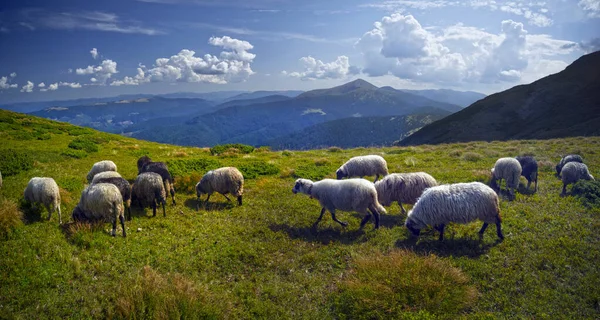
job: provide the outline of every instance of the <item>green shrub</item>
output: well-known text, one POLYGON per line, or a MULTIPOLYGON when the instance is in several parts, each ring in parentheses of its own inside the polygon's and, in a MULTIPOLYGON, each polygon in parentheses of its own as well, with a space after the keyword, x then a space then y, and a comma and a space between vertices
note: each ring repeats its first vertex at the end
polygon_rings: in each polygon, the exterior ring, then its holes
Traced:
POLYGON ((474 162, 481 160, 483 157, 481 154, 473 152, 466 152, 462 155, 462 159, 465 161, 469 161, 474 162))
POLYGON ((600 181, 592 180, 594 181, 581 180, 573 185, 572 190, 572 195, 579 197, 582 201, 587 207, 600 207, 600 181))
POLYGON ((178 178, 174 180, 174 187, 178 194, 196 194, 195 189, 195 185, 199 182, 202 177, 204 173, 195 172, 188 175, 183 176, 179 176, 178 178))
POLYGON ((283 152, 282 150, 282 154, 281 152, 282 156, 284 156, 289 157, 293 155, 293 153, 292 152, 288 150, 284 150, 283 152))
POLYGON ((215 169, 220 167, 220 163, 216 160, 212 159, 200 158, 201 159, 170 160, 166 162, 170 172, 174 177, 180 177, 189 175, 193 173, 198 172, 203 174, 210 170, 215 169))
POLYGON ((22 224, 23 214, 19 209, 17 203, 11 200, 7 199, 2 199, 0 202, 0 238, 7 238, 12 232, 16 227, 22 224))
POLYGON ((244 154, 248 154, 253 152, 255 148, 253 146, 241 144, 226 144, 222 145, 217 145, 209 149, 212 155, 217 155, 221 154, 225 152, 230 152, 234 151, 235 152, 244 154))
POLYGON ((83 150, 68 149, 61 153, 61 154, 68 157, 79 159, 84 158, 88 156, 88 153, 83 150))
POLYGON ((51 135, 48 133, 43 133, 45 134, 41 134, 37 135, 37 140, 47 140, 51 139, 51 135))
POLYGON ((453 267, 448 263, 434 256, 422 257, 410 251, 398 250, 386 255, 379 253, 371 254, 357 258, 352 269, 339 286, 340 290, 332 295, 334 307, 334 318, 345 319, 402 319, 409 318, 417 313, 432 318, 437 315, 447 318, 456 318, 466 309, 474 304, 477 298, 477 290, 469 284, 468 278, 457 268, 453 267))
POLYGON ((9 149, 0 152, 0 171, 3 176, 8 176, 15 175, 23 171, 29 170, 33 168, 33 159, 28 152, 9 149))
POLYGON ((245 179, 253 179, 259 176, 276 175, 280 173, 280 169, 276 166, 259 160, 253 160, 237 166, 237 167, 242 173, 245 179))
POLYGON ((86 128, 74 126, 66 126, 64 129, 69 135, 74 136, 79 136, 85 134, 93 134, 96 132, 92 130, 87 128, 86 128))
POLYGON ((315 164, 308 164, 306 165, 300 166, 295 169, 292 175, 295 178, 301 178, 313 180, 321 180, 329 174, 336 171, 330 167, 326 166, 322 166, 315 164))
POLYGON ((99 149, 97 144, 93 141, 86 137, 79 137, 75 139, 68 145, 69 148, 77 150, 83 150, 88 153, 98 152, 99 149))
POLYGON ((35 135, 32 132, 28 131, 23 131, 22 129, 18 131, 13 131, 9 133, 10 137, 15 140, 24 140, 24 141, 28 140, 32 140, 36 139, 35 135))
POLYGON ((337 153, 341 152, 344 150, 340 148, 335 146, 334 146, 327 148, 328 152, 337 153))

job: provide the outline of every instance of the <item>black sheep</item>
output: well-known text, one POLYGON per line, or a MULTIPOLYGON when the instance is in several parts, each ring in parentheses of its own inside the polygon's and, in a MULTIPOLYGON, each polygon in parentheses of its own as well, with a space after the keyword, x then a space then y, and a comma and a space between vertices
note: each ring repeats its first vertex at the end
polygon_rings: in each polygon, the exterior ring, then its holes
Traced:
POLYGON ((528 180, 527 189, 529 189, 532 181, 535 181, 535 192, 538 188, 538 166, 537 162, 534 157, 530 156, 517 156, 516 159, 520 164, 522 168, 521 175, 528 180))
POLYGON ((163 162, 152 162, 148 156, 143 156, 138 159, 137 163, 138 169, 138 174, 146 172, 152 172, 156 173, 160 175, 163 181, 164 185, 166 191, 170 192, 174 206, 176 204, 175 197, 175 191, 173 185, 173 179, 168 169, 167 165, 163 162))
POLYGON ((557 176, 559 176, 565 164, 569 162, 573 162, 584 163, 582 157, 579 155, 572 154, 570 155, 564 156, 556 166, 556 172, 557 176))

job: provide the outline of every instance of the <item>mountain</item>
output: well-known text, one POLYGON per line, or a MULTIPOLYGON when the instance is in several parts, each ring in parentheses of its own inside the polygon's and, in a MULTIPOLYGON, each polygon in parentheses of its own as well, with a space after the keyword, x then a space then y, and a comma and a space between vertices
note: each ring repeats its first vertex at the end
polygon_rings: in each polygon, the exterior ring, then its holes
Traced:
POLYGON ((175 144, 201 146, 235 142, 256 145, 264 145, 273 139, 286 135, 313 125, 333 120, 352 117, 397 116, 418 113, 425 107, 434 107, 452 112, 461 109, 456 105, 435 101, 416 95, 396 90, 382 90, 363 80, 357 80, 338 87, 308 91, 288 100, 229 107, 210 113, 203 114, 193 118, 180 125, 154 127, 131 133, 133 137, 155 141, 175 144))
POLYGON ((401 89, 402 91, 418 95, 432 100, 441 101, 457 105, 462 107, 466 107, 477 101, 486 97, 486 95, 481 93, 470 91, 458 91, 447 89, 416 90, 401 89))
POLYGON ((436 108, 431 108, 430 112, 426 113, 398 116, 372 117, 353 117, 330 121, 314 125, 288 135, 271 140, 267 144, 275 150, 287 149, 300 150, 323 148, 334 146, 345 148, 380 146, 389 146, 395 141, 404 137, 424 126, 452 113, 436 108))
POLYGON ((164 117, 174 117, 213 111, 214 103, 200 99, 170 99, 159 97, 152 97, 150 98, 142 98, 131 100, 122 100, 106 102, 97 102, 91 105, 85 105, 62 107, 51 107, 31 113, 33 115, 62 121, 78 125, 86 126, 109 132, 121 132, 131 125, 141 123, 152 119, 164 117))
POLYGON ((297 96, 305 91, 293 90, 285 90, 283 91, 258 91, 242 93, 232 96, 228 98, 224 99, 224 102, 235 100, 246 100, 257 99, 275 95, 280 96, 284 96, 292 98, 297 96))
POLYGON ((0 109, 24 113, 29 113, 51 107, 68 107, 84 105, 90 105, 98 103, 104 103, 121 100, 132 100, 153 97, 149 94, 138 94, 134 95, 124 95, 101 98, 91 98, 67 100, 46 101, 28 102, 8 104, 0 105, 0 109))
POLYGON ((212 101, 219 103, 238 95, 249 93, 246 91, 216 91, 214 92, 199 93, 189 92, 179 92, 175 93, 163 94, 157 95, 165 98, 175 98, 198 99, 202 99, 212 101))
POLYGON ((254 104, 259 104, 273 102, 277 102, 284 101, 292 99, 291 97, 282 95, 270 95, 268 96, 250 99, 231 100, 220 104, 215 109, 221 109, 230 107, 235 106, 246 106, 254 104))
POLYGON ((600 51, 580 57, 561 72, 543 78, 530 84, 517 86, 505 91, 491 95, 454 114, 427 126, 400 142, 401 145, 433 144, 480 140, 486 141, 516 139, 543 139, 576 136, 600 135, 600 72, 600 51))

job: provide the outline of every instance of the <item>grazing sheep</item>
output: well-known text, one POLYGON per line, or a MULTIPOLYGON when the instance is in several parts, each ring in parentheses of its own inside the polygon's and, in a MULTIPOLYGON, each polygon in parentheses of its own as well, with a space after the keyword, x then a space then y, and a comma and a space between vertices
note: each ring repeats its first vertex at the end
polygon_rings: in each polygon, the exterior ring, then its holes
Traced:
POLYGON ((521 176, 522 175, 528 180, 527 189, 529 189, 532 181, 535 181, 535 191, 539 190, 538 189, 538 164, 534 157, 530 156, 517 156, 515 159, 519 162, 522 168, 521 176))
POLYGON ((176 204, 175 197, 175 191, 173 185, 173 179, 168 169, 167 165, 163 162, 152 162, 148 156, 144 156, 139 158, 137 162, 138 170, 138 174, 146 172, 154 172, 160 175, 163 181, 165 190, 170 192, 172 198, 172 202, 174 206, 176 204))
POLYGON ((593 176, 589 172, 588 168, 585 164, 577 162, 569 162, 565 164, 561 171, 561 176, 563 184, 563 188, 561 194, 562 195, 566 195, 566 188, 568 184, 572 184, 582 179, 585 180, 595 180, 593 176))
POLYGON ((24 193, 25 200, 33 205, 34 208, 37 203, 40 203, 44 205, 49 213, 48 219, 49 221, 53 212, 58 210, 59 220, 59 224, 62 224, 61 210, 60 206, 61 200, 59 188, 54 179, 43 177, 34 177, 29 181, 24 193))
POLYGON ((478 182, 472 182, 470 183, 461 183, 437 186, 425 190, 411 211, 409 211, 405 226, 416 236, 420 235, 420 230, 424 228, 428 225, 431 225, 440 232, 439 241, 443 240, 444 230, 445 225, 450 222, 465 224, 478 219, 484 222, 479 234, 481 238, 489 223, 496 224, 497 235, 500 239, 504 238, 501 229, 501 221, 498 197, 494 190, 482 183, 478 182))
POLYGON ((376 176, 374 183, 378 180, 380 175, 385 176, 388 174, 387 163, 383 157, 376 155, 368 155, 366 156, 358 156, 352 158, 345 163, 336 171, 337 179, 340 180, 345 177, 351 178, 352 177, 376 176))
POLYGON ((381 180, 375 183, 375 187, 377 191, 378 201, 384 206, 389 206, 393 201, 397 201, 403 213, 407 213, 402 204, 403 203, 414 205, 425 189, 438 185, 437 181, 430 175, 424 172, 417 172, 415 173, 393 173, 388 175, 381 180))
POLYGON ((92 180, 95 175, 102 172, 111 171, 117 171, 117 167, 115 163, 109 160, 106 160, 95 163, 90 170, 87 175, 87 180, 90 184, 92 180))
POLYGON ((505 157, 507 158, 501 158, 496 161, 494 168, 491 169, 492 176, 491 181, 492 187, 501 190, 502 181, 504 178, 506 185, 507 191, 509 191, 511 195, 514 195, 514 189, 518 187, 519 181, 521 175, 522 169, 520 163, 514 158, 505 157), (500 180, 499 184, 496 180, 500 180))
POLYGON ((120 221, 123 231, 123 237, 126 237, 126 230, 124 224, 124 216, 123 201, 120 190, 115 185, 107 183, 97 183, 89 186, 82 192, 80 200, 78 204, 72 212, 72 217, 74 221, 86 221, 90 222, 97 221, 102 221, 111 222, 113 227, 111 235, 116 237, 117 219, 120 221))
POLYGON ((163 182, 161 177, 159 174, 152 172, 146 172, 138 175, 132 186, 132 200, 136 200, 139 206, 143 208, 149 206, 153 207, 153 216, 156 216, 157 203, 162 203, 163 210, 163 214, 166 218, 166 211, 165 207, 166 203, 166 194, 163 182))
POLYGON ((127 209, 128 215, 127 219, 131 221, 131 186, 128 181, 121 177, 118 173, 114 172, 105 172, 95 175, 92 181, 92 184, 105 183, 109 183, 115 185, 119 190, 123 199, 124 204, 127 209), (119 175, 115 177, 113 174, 119 175))
POLYGON ((320 215, 314 224, 314 228, 320 222, 326 210, 330 212, 333 220, 345 227, 347 223, 338 220, 335 215, 335 210, 348 211, 355 211, 365 215, 360 225, 361 230, 370 219, 372 213, 375 219, 375 229, 378 229, 380 224, 380 213, 386 213, 385 208, 380 205, 377 199, 377 192, 374 185, 370 181, 363 179, 355 179, 341 180, 326 179, 316 182, 306 179, 297 179, 292 190, 294 194, 300 192, 318 200, 322 208, 320 215))
POLYGON ((200 198, 202 194, 207 194, 206 205, 213 192, 217 192, 223 195, 227 200, 232 201, 226 196, 227 192, 238 198, 238 205, 242 205, 242 200, 244 179, 242 174, 236 167, 225 167, 213 170, 206 173, 199 182, 195 186, 198 201, 197 206, 197 210, 199 210, 200 198))
POLYGON ((556 172, 557 176, 559 176, 563 168, 566 164, 570 162, 574 162, 583 163, 583 159, 580 155, 572 154, 562 157, 558 164, 556 166, 556 172))

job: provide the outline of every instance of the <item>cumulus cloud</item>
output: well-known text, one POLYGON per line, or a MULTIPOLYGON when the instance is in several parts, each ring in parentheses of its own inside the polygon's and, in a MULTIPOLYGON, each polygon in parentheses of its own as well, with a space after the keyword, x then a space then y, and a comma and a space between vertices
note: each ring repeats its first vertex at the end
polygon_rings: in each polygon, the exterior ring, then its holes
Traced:
POLYGON ((253 47, 249 42, 225 36, 223 37, 211 37, 207 43, 226 49, 217 56, 208 54, 197 56, 194 50, 182 49, 179 53, 168 58, 157 58, 152 68, 147 68, 142 65, 137 69, 137 73, 134 77, 127 76, 120 80, 115 80, 110 84, 115 86, 126 85, 136 85, 147 82, 190 82, 195 83, 200 82, 222 84, 243 81, 254 73, 250 67, 256 55, 249 52, 253 47))
POLYGON ((5 76, 0 77, 0 89, 7 89, 18 88, 18 85, 16 84, 12 84, 10 79, 16 77, 16 72, 15 74, 14 72, 10 74, 9 77, 5 76))
POLYGON ((80 83, 71 82, 73 83, 65 82, 59 82, 58 85, 61 86, 73 88, 80 88, 82 87, 80 83))
POLYGON ((90 52, 92 56, 93 59, 97 59, 98 55, 98 53, 97 48, 92 48, 92 50, 90 52))
POLYGON ((340 79, 345 78, 351 75, 359 73, 359 68, 350 65, 349 60, 347 56, 338 56, 335 61, 327 63, 316 59, 311 56, 307 56, 300 59, 305 68, 303 72, 293 72, 289 73, 283 70, 282 74, 299 78, 303 80, 330 79, 340 79))
POLYGON ((554 39, 550 36, 542 34, 530 35, 521 23, 510 20, 501 21, 501 34, 493 34, 480 29, 459 24, 440 29, 423 27, 414 16, 395 13, 375 23, 373 29, 367 32, 355 43, 355 47, 360 51, 364 59, 363 72, 371 76, 393 75, 401 79, 421 82, 440 83, 450 85, 462 82, 482 82, 486 83, 519 82, 526 78, 526 72, 539 72, 545 68, 554 72, 563 65, 550 58, 558 55, 571 53, 578 45, 574 42, 554 39), (529 61, 536 61, 536 68, 530 68, 529 61))
POLYGON ((590 18, 600 18, 600 1, 596 0, 582 0, 578 2, 578 6, 585 11, 590 18))
POLYGON ((47 90, 52 91, 54 91, 58 89, 58 83, 52 83, 54 84, 50 84, 47 89, 47 90))
POLYGON ((22 87, 20 91, 23 92, 30 93, 32 92, 34 87, 34 83, 30 81, 27 81, 27 84, 23 86, 22 87))
POLYGON ((17 76, 16 72, 12 72, 10 75, 11 78, 13 78, 17 76))
POLYGON ((44 82, 42 82, 38 84, 39 89, 40 88, 44 88, 46 86, 44 82))
POLYGON ((85 68, 77 68, 74 72, 78 75, 94 75, 93 79, 94 78, 101 84, 105 84, 107 80, 111 78, 113 74, 118 73, 117 68, 117 63, 111 60, 107 59, 102 61, 100 65, 94 66, 91 65, 85 68))

